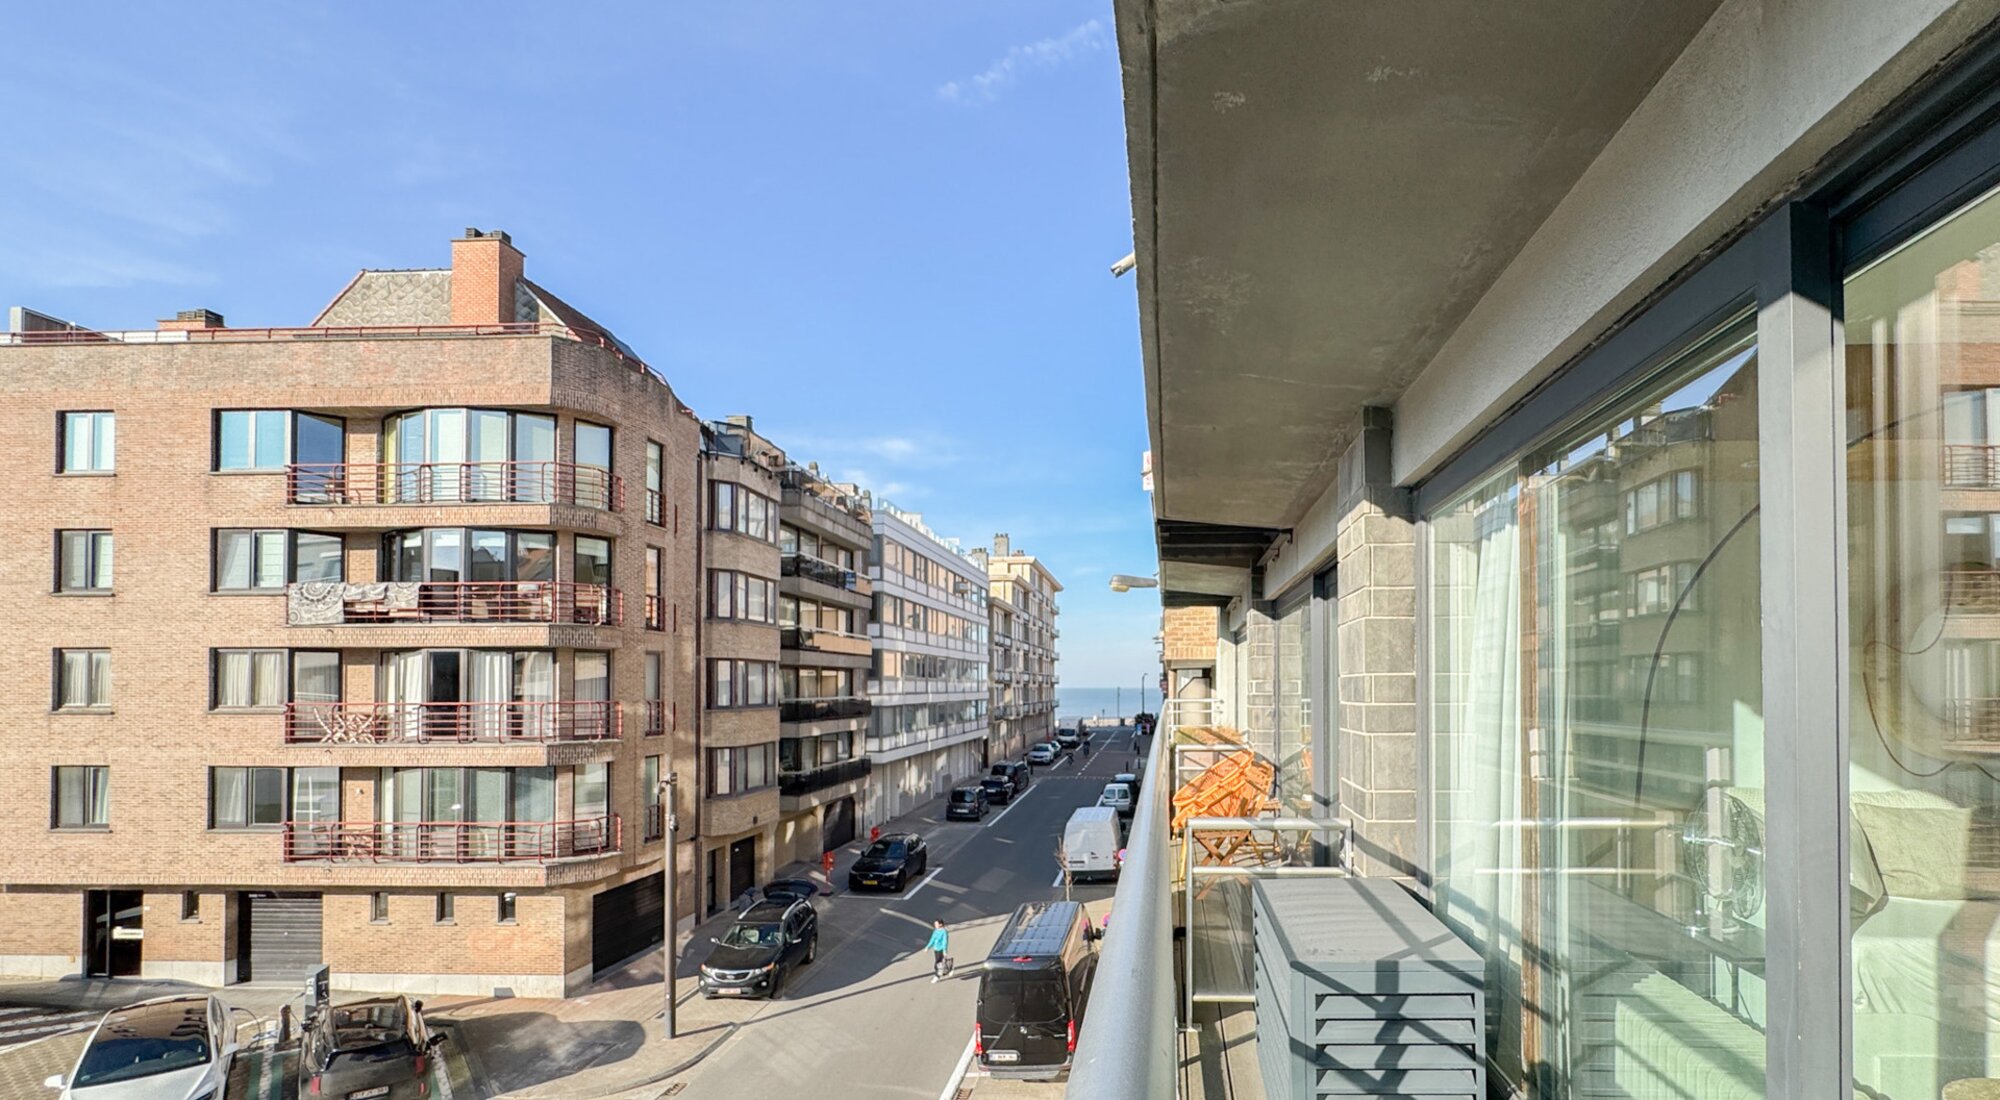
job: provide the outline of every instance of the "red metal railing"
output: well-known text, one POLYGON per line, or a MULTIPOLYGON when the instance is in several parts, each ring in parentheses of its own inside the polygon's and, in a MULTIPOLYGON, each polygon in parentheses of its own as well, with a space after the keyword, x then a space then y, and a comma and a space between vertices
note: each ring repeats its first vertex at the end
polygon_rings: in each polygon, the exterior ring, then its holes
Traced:
POLYGON ((1968 612, 1982 614, 2000 614, 2000 569, 1984 568, 1961 568, 1942 570, 1944 594, 1947 605, 1968 612))
MULTIPOLYGON (((417 582, 414 601, 404 601, 398 583, 346 585, 342 598, 342 624, 457 622, 461 623, 544 623, 574 625, 611 626, 622 625, 622 592, 610 586, 562 581, 417 582)), ((318 625, 296 619, 302 625, 318 625)), ((294 590, 309 586, 291 585, 294 590)))
POLYGON ((664 515, 663 496, 661 490, 646 489, 646 511, 645 518, 646 522, 658 526, 664 526, 663 519, 664 515))
POLYGON ((663 596, 647 595, 644 599, 644 625, 647 630, 662 631, 666 630, 666 606, 663 596))
POLYGON ((602 333, 557 323, 523 322, 487 324, 334 326, 128 330, 71 329, 54 331, 0 332, 0 345, 101 344, 229 343, 250 342, 379 339, 421 339, 524 336, 552 336, 599 347, 642 370, 650 369, 602 333))
POLYGON ((1943 481, 1946 487, 2000 487, 2000 445, 1946 444, 1943 448, 1943 481))
POLYGON ((619 815, 613 814, 578 820, 542 822, 286 822, 282 828, 284 862, 473 863, 541 862, 616 852, 622 844, 622 829, 619 815))
POLYGON ((613 701, 494 701, 488 702, 298 702, 286 704, 284 738, 287 743, 364 744, 579 742, 617 739, 622 733, 622 708, 613 701))
POLYGON ((557 503, 617 512, 624 508, 624 479, 597 465, 543 461, 517 462, 350 463, 288 464, 286 468, 286 503, 324 505, 373 505, 471 503, 557 503))
POLYGON ((666 703, 660 700, 648 700, 645 705, 645 722, 643 736, 662 736, 666 731, 666 703))

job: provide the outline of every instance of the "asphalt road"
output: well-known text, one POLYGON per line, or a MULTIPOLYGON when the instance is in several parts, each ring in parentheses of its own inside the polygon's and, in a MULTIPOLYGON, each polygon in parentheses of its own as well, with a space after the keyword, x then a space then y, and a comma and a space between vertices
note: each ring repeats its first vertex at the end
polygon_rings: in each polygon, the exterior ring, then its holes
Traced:
MULTIPOLYGON (((941 818, 927 830, 934 873, 901 897, 866 895, 870 907, 860 919, 847 907, 840 942, 824 941, 819 955, 777 1002, 771 1002, 689 1074, 683 1100, 717 1100, 764 1095, 796 1095, 803 1086, 815 1100, 872 1100, 904 1097, 931 1100, 945 1093, 970 1050, 980 966, 1007 917, 1021 902, 1062 897, 1055 852, 1064 823, 1077 806, 1094 804, 1105 782, 1134 758, 1130 730, 1113 733, 1099 731, 1088 764, 1067 761, 1054 768, 1040 768, 1028 794, 977 823, 945 823, 941 818), (937 917, 948 923, 957 970, 949 979, 933 984, 925 942, 937 917)), ((1074 887, 1072 896, 1084 901, 1110 897, 1111 884, 1074 887)))

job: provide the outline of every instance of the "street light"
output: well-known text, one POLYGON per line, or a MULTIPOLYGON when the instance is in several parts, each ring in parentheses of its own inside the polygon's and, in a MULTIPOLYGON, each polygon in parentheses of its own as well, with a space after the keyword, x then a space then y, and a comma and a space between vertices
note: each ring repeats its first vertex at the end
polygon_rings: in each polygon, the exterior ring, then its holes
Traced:
POLYGON ((1156 578, 1119 574, 1111 575, 1109 583, 1112 591, 1122 593, 1134 588, 1157 588, 1159 583, 1156 578))
POLYGON ((676 968, 676 843, 677 819, 674 796, 677 777, 670 767, 659 783, 663 821, 664 856, 663 871, 665 897, 663 908, 665 928, 663 947, 663 965, 665 990, 664 1029, 667 1040, 677 1039, 676 968))

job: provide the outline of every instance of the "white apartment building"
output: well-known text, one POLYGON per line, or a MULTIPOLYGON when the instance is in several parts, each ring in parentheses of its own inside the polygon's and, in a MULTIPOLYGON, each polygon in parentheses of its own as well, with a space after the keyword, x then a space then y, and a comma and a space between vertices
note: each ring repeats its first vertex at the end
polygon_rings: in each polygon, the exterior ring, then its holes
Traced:
POLYGON ((870 569, 874 589, 873 654, 869 688, 873 705, 866 750, 873 762, 865 815, 870 825, 887 821, 983 772, 987 762, 988 704, 988 583, 985 567, 927 528, 919 516, 879 501, 872 516, 874 546, 870 569))
POLYGON ((973 551, 973 558, 982 564, 988 576, 991 680, 989 756, 995 760, 1021 757, 1029 746, 1052 737, 1055 730, 1057 614, 1056 594, 1063 588, 1046 565, 1033 555, 1014 552, 1008 534, 995 534, 991 549, 973 551))

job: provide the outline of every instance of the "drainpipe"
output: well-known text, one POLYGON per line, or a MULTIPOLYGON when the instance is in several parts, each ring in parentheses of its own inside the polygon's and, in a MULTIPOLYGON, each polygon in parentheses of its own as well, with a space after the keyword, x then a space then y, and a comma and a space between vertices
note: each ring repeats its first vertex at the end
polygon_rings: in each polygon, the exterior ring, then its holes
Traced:
POLYGON ((695 789, 693 793, 694 819, 689 838, 694 841, 695 865, 691 870, 697 882, 694 915, 698 923, 704 911, 700 885, 704 881, 701 852, 703 802, 705 798, 703 736, 706 684, 705 651, 703 640, 705 617, 704 603, 706 590, 705 561, 706 519, 710 495, 707 490, 705 447, 698 446, 695 458, 695 479, 696 497, 694 509, 695 575, 696 590, 692 611, 695 652, 694 761, 695 789))

